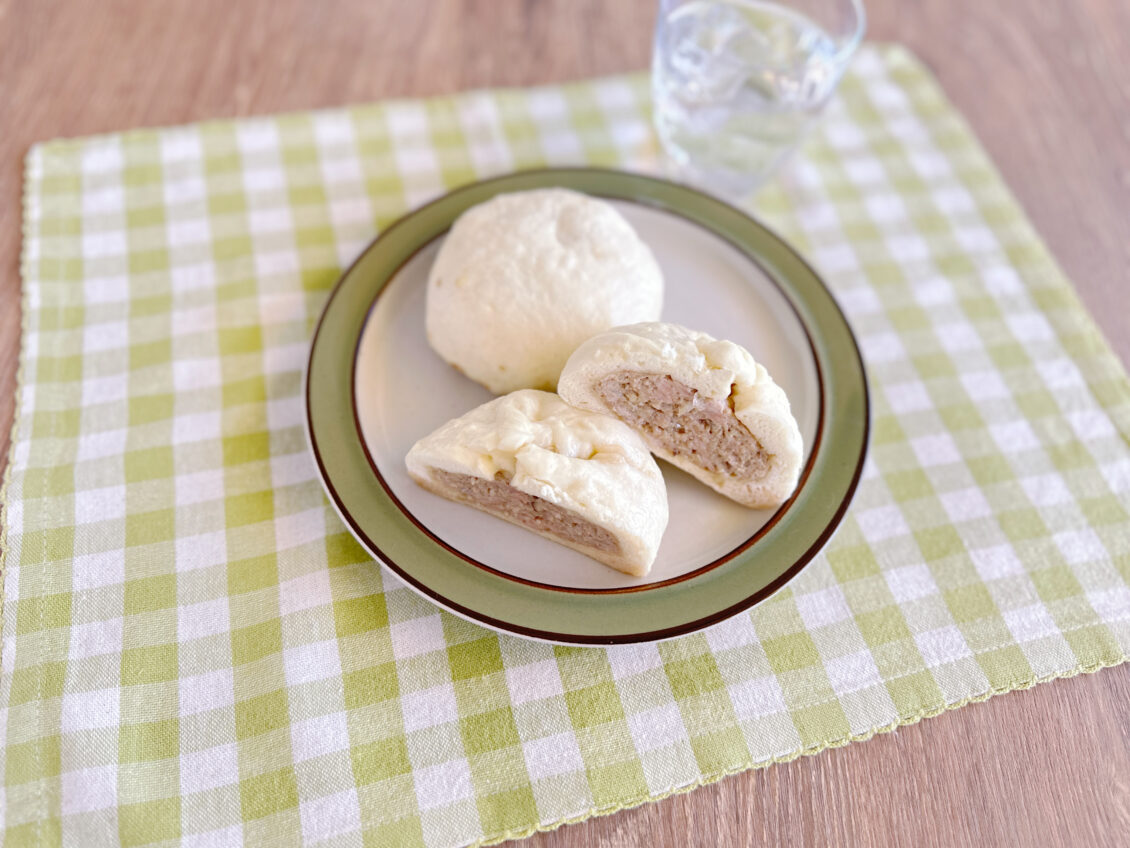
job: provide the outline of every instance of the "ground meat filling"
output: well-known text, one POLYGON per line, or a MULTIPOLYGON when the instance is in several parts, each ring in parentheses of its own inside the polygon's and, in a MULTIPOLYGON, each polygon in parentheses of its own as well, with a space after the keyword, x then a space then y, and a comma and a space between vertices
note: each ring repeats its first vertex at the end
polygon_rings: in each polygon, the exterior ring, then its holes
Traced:
POLYGON ((644 435, 647 440, 677 456, 689 456, 695 464, 711 472, 744 480, 764 478, 769 469, 771 456, 734 414, 730 399, 707 400, 699 397, 696 390, 666 375, 621 370, 606 377, 594 386, 598 394, 616 416, 644 435))
POLYGON ((568 542, 612 554, 620 554, 619 541, 612 533, 564 508, 536 496, 525 493, 512 487, 500 471, 495 480, 488 480, 470 475, 460 474, 433 468, 431 472, 435 480, 452 489, 462 499, 493 513, 510 518, 526 528, 550 534, 568 542))

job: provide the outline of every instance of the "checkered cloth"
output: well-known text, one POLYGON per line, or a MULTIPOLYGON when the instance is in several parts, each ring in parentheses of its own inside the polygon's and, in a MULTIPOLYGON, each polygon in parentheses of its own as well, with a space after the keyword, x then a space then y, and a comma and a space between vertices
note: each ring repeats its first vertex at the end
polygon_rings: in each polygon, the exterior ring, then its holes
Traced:
POLYGON ((1130 644, 1130 383, 975 140, 928 74, 901 48, 862 49, 822 130, 787 174, 758 196, 758 211, 821 269, 859 334, 873 385, 872 453, 855 502, 833 542, 788 588, 754 610, 689 638, 613 649, 561 648, 498 635, 440 612, 368 559, 326 504, 305 446, 300 381, 312 325, 339 271, 382 226, 443 189, 489 174, 554 161, 636 166, 654 162, 646 78, 638 75, 558 87, 493 92, 48 143, 27 157, 22 386, 7 487, 0 704, 6 845, 452 845, 492 841, 619 809, 746 769, 855 740, 988 695, 1125 661, 1130 644))

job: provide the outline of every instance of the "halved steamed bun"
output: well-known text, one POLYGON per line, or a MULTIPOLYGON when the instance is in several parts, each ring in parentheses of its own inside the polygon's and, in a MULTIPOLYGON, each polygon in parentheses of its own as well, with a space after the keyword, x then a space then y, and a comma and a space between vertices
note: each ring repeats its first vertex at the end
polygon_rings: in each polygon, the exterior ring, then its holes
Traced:
POLYGON ((406 456, 407 471, 418 484, 439 495, 480 509, 587 555, 612 568, 638 577, 647 573, 653 563, 668 519, 666 488, 658 467, 641 438, 623 423, 611 417, 570 407, 555 394, 523 389, 488 402, 447 423, 416 443, 406 456))
POLYGON ((766 508, 784 503, 795 489, 803 460, 803 441, 785 394, 760 364, 741 346, 670 323, 643 323, 617 328, 589 339, 571 355, 560 377, 558 390, 562 399, 581 409, 614 415, 640 434, 653 452, 732 500, 751 508, 766 508))

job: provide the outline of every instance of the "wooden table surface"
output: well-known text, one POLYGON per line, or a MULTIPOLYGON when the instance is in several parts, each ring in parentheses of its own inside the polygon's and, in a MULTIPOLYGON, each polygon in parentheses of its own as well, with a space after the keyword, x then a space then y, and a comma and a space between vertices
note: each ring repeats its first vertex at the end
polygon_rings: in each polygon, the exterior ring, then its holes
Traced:
MULTIPOLYGON (((21 162, 31 142, 57 137, 461 90, 469 87, 534 84, 644 68, 649 56, 655 0, 496 0, 412 2, 405 0, 244 0, 109 0, 0 0, 0 456, 6 457, 18 350, 21 162)), ((1130 665, 989 700, 859 744, 742 775, 645 807, 534 836, 528 846, 909 845, 1116 845, 1130 837, 1130 665)), ((1124 58, 1130 51, 1130 4, 1123 0, 1039 0, 1038 4, 984 0, 868 0, 870 38, 903 41, 925 60, 972 125, 1122 358, 1130 362, 1127 270, 1130 266, 1130 80, 1124 58)))

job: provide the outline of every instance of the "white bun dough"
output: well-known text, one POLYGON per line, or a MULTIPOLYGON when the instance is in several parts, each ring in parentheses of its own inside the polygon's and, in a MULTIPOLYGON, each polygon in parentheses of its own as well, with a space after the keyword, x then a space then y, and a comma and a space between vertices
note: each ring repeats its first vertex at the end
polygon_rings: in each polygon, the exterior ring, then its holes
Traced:
POLYGON ((499 195, 464 212, 451 228, 431 269, 427 285, 426 328, 429 344, 442 358, 498 395, 522 388, 553 389, 568 356, 585 340, 614 326, 659 319, 663 300, 663 277, 653 255, 624 218, 608 203, 573 191, 555 188, 499 195))
POLYGON ((638 428, 652 451, 730 499, 752 508, 769 508, 784 502, 796 487, 803 460, 803 441, 786 394, 744 347, 672 323, 645 323, 617 328, 594 337, 580 346, 569 359, 559 381, 559 396, 578 408, 621 416, 638 428))
POLYGON ((612 417, 570 407, 555 394, 532 390, 521 390, 492 400, 447 423, 416 443, 406 456, 407 471, 416 482, 437 494, 475 506, 579 551, 618 570, 637 576, 646 574, 654 560, 669 517, 664 478, 642 439, 622 422, 612 417), (506 486, 559 507, 569 516, 556 515, 557 533, 553 532, 554 518, 532 520, 529 499, 514 499, 501 487, 506 486), (608 532, 617 544, 598 551, 584 542, 596 534, 584 531, 584 521, 608 532), (466 477, 493 485, 495 510, 475 500, 481 496, 483 486, 466 485, 466 477))

